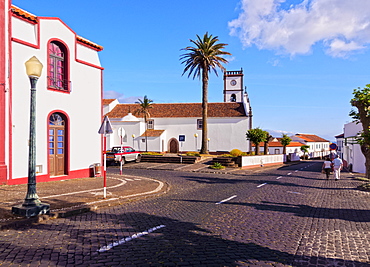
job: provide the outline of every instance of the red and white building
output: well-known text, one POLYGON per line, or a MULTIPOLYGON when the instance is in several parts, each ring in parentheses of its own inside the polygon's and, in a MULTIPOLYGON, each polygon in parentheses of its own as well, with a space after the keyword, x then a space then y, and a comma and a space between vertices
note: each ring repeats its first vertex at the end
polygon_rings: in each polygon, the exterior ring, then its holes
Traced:
POLYGON ((310 134, 300 134, 298 133, 290 137, 293 141, 299 142, 303 145, 307 145, 308 147, 308 154, 310 158, 321 157, 325 156, 330 154, 330 149, 329 144, 330 146, 330 141, 322 138, 316 135, 310 134))
POLYGON ((89 166, 94 163, 101 163, 101 137, 98 133, 102 116, 102 77, 103 73, 98 54, 103 48, 99 45, 79 36, 59 18, 51 17, 39 17, 12 5, 10 0, 0 1, 0 184, 16 184, 27 183, 28 169, 28 148, 30 111, 30 83, 25 71, 24 63, 35 55, 43 65, 42 74, 37 83, 36 97, 36 162, 37 182, 85 177, 89 176, 89 166))

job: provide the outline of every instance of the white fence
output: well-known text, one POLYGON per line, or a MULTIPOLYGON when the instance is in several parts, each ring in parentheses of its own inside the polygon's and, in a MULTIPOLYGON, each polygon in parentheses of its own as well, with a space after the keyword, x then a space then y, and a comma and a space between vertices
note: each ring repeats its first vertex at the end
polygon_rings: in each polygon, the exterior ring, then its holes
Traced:
POLYGON ((241 157, 241 166, 239 167, 246 168, 254 166, 262 166, 276 164, 283 164, 284 160, 284 156, 285 155, 281 154, 273 155, 263 155, 249 156, 245 156, 241 157))

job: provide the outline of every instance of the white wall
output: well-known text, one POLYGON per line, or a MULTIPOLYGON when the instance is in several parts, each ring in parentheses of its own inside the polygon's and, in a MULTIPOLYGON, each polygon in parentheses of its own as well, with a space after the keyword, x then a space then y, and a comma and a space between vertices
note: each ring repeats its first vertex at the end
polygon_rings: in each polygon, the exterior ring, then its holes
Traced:
POLYGON ((283 163, 284 159, 284 157, 281 153, 280 155, 267 155, 247 156, 243 156, 242 159, 242 165, 241 167, 255 166, 259 165, 263 165, 274 164, 283 163))
MULTIPOLYGON (((70 132, 69 141, 69 171, 88 169, 90 164, 101 162, 101 137, 97 132, 101 123, 101 87, 102 75, 101 70, 76 62, 75 57, 76 40, 75 34, 59 20, 39 18, 40 28, 40 50, 12 41, 12 112, 12 130, 13 178, 27 177, 29 121, 30 89, 29 79, 26 75, 24 64, 31 56, 36 56, 44 66, 42 74, 37 84, 36 99, 36 165, 42 165, 43 170, 42 174, 47 174, 48 168, 48 115, 54 111, 61 111, 69 117, 69 128, 70 132), (72 92, 68 93, 55 92, 47 89, 47 71, 48 57, 47 49, 48 41, 52 38, 57 38, 65 43, 69 51, 70 77, 72 92)), ((17 23, 13 25, 13 32, 17 33, 17 38, 27 42, 31 41, 29 37, 33 28, 24 23, 17 23)), ((90 58, 96 61, 96 55, 90 58)), ((84 60, 89 61, 88 56, 84 60)), ((98 54, 95 50, 93 54, 98 54)))
POLYGON ((358 133, 362 131, 362 125, 361 123, 357 124, 355 122, 351 122, 344 125, 344 140, 345 138, 343 149, 343 159, 347 161, 348 164, 352 164, 352 168, 353 172, 366 173, 366 172, 365 161, 366 163, 365 157, 361 151, 361 149, 360 145, 356 143, 355 138, 358 134, 358 133))
MULTIPOLYGON (((179 140, 179 135, 185 135, 185 142, 179 142, 179 149, 182 151, 199 151, 201 147, 201 130, 197 129, 197 118, 150 118, 154 120, 154 130, 165 130, 159 138, 148 138, 148 151, 156 151, 161 152, 169 150, 169 140, 173 138, 179 140), (194 138, 194 134, 198 134, 198 138, 194 138)), ((239 149, 245 152, 249 151, 249 143, 246 139, 245 134, 249 126, 249 118, 209 118, 208 123, 209 151, 229 151, 233 149, 239 149)), ((109 147, 119 145, 119 140, 117 130, 120 126, 124 128, 128 137, 125 145, 132 146, 132 141, 129 137, 135 134, 135 140, 134 149, 143 151, 145 148, 145 143, 141 141, 144 137, 139 137, 145 132, 145 125, 142 119, 140 119, 141 122, 134 125, 130 122, 125 122, 117 120, 111 120, 115 132, 109 138, 109 147)))

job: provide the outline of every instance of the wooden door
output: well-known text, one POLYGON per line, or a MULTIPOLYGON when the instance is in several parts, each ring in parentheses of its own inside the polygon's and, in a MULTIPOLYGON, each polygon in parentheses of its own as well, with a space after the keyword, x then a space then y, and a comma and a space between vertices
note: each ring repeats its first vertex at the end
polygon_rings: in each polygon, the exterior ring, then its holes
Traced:
POLYGON ((59 114, 53 113, 49 121, 49 142, 48 146, 49 150, 49 172, 50 176, 57 176, 65 174, 65 128, 64 121, 59 114))
POLYGON ((178 141, 175 139, 171 139, 170 142, 170 147, 169 152, 172 153, 178 153, 179 151, 178 141))

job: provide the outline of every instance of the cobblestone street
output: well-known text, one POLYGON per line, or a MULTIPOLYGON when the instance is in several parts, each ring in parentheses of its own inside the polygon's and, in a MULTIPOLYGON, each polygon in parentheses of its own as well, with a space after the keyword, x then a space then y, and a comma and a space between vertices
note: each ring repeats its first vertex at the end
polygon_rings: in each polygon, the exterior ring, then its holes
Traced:
MULTIPOLYGON (((326 180, 320 171, 322 162, 313 161, 282 168, 273 168, 258 172, 240 172, 233 174, 199 173, 125 168, 125 175, 130 176, 157 179, 169 185, 167 193, 159 196, 137 200, 71 217, 51 220, 21 228, 0 231, 0 260, 3 266, 205 266, 370 266, 370 197, 368 192, 357 191, 356 187, 362 182, 353 179, 351 173, 343 173, 341 181, 326 180)), ((112 169, 110 175, 114 177, 120 177, 116 169, 112 169)))

